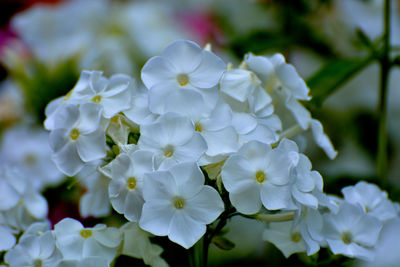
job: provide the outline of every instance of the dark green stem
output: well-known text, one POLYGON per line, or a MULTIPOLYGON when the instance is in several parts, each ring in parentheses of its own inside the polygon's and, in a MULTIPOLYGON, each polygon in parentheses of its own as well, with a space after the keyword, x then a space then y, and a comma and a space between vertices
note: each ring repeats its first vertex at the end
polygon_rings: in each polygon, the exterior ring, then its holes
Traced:
POLYGON ((380 60, 381 69, 380 90, 378 113, 379 118, 378 131, 378 141, 377 164, 377 174, 384 188, 387 184, 387 171, 388 167, 387 142, 387 97, 389 74, 390 69, 391 65, 390 60, 390 33, 391 11, 391 4, 392 0, 385 0, 384 13, 384 43, 383 52, 382 56, 380 60))

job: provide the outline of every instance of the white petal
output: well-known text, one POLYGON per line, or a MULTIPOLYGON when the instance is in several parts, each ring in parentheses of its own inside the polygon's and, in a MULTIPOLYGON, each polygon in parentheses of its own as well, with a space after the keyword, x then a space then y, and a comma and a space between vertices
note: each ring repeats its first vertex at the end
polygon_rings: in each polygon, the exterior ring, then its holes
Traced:
POLYGON ((107 247, 113 248, 118 247, 122 240, 122 234, 119 229, 112 227, 107 227, 106 229, 98 231, 94 230, 93 231, 93 237, 101 244, 107 247))
POLYGON ((200 223, 193 219, 187 214, 183 211, 176 212, 172 219, 169 229, 168 237, 172 241, 179 244, 187 249, 194 245, 206 232, 206 227, 204 224, 200 223))
POLYGON ((52 131, 51 131, 49 135, 49 143, 52 150, 56 153, 59 151, 70 141, 69 138, 68 134, 70 134, 65 130, 67 129, 56 129, 52 131))
POLYGON ((112 117, 121 111, 129 109, 131 106, 131 100, 132 94, 130 90, 125 90, 117 94, 106 98, 106 97, 102 98, 101 103, 104 108, 103 112, 103 116, 106 118, 110 118, 112 117))
POLYGON ((0 251, 6 251, 13 247, 16 242, 16 240, 14 236, 10 230, 1 225, 0 226, 0 241, 1 239, 0 246, 0 251))
POLYGON ((249 68, 250 69, 256 73, 260 79, 264 82, 268 81, 269 77, 274 71, 274 67, 273 65, 268 58, 260 56, 256 56, 250 53, 248 54, 247 54, 245 59, 247 64, 249 68))
POLYGON ((238 113, 234 112, 232 118, 232 124, 233 126, 239 134, 246 134, 255 129, 257 125, 257 121, 254 117, 249 114, 243 113, 238 113))
POLYGON ((77 151, 80 157, 84 162, 88 162, 100 159, 106 157, 106 137, 104 131, 100 129, 96 131, 86 135, 81 135, 76 142, 77 151))
POLYGON ((265 208, 269 209, 270 210, 274 210, 283 209, 287 207, 289 202, 290 196, 290 187, 288 186, 275 186, 270 184, 266 184, 261 187, 261 200, 265 208))
POLYGON ((179 72, 177 73, 183 73, 187 74, 191 72, 198 67, 202 59, 202 50, 198 45, 193 42, 184 40, 180 40, 171 44, 164 49, 162 53, 162 56, 168 59, 179 72))
POLYGON ((242 156, 234 155, 229 157, 222 168, 221 173, 222 180, 224 185, 228 191, 236 190, 236 187, 240 189, 240 185, 242 181, 253 182, 254 178, 254 171, 251 166, 248 160, 242 156))
POLYGON ((91 133, 99 128, 99 125, 101 116, 102 108, 99 104, 93 103, 85 103, 81 105, 80 105, 79 109, 80 113, 78 130, 83 134, 91 133))
POLYGON ((291 96, 290 95, 285 104, 286 106, 291 112, 300 126, 305 130, 308 129, 309 126, 311 122, 311 115, 309 111, 305 108, 304 108, 302 104, 297 101, 294 97, 291 96))
POLYGON ((0 183, 0 210, 3 211, 8 210, 17 205, 18 201, 20 200, 20 196, 16 190, 2 177, 1 176, 0 183))
POLYGON ((178 191, 181 196, 186 198, 190 198, 194 196, 199 193, 202 189, 204 184, 204 176, 202 172, 198 166, 195 162, 190 162, 186 163, 183 163, 176 165, 169 170, 173 177, 178 188, 178 191))
POLYGON ((137 189, 133 192, 128 192, 126 196, 125 205, 125 210, 124 214, 126 218, 130 221, 136 222, 140 219, 144 202, 142 195, 142 193, 137 189))
POLYGON ((205 224, 209 224, 216 220, 219 215, 223 212, 224 208, 224 204, 222 200, 217 191, 213 188, 209 186, 203 186, 200 192, 196 195, 188 200, 184 207, 184 211, 188 213, 191 217, 197 221, 205 224))
POLYGON ((312 119, 311 122, 311 127, 312 131, 315 141, 319 147, 320 146, 323 149, 330 159, 334 159, 336 157, 337 153, 327 135, 323 132, 323 128, 321 124, 318 120, 312 119))
POLYGON ((158 56, 152 58, 146 62, 142 69, 141 73, 141 77, 143 82, 148 89, 158 84, 169 82, 174 82, 176 86, 176 77, 178 70, 172 65, 170 61, 163 57, 158 56))
POLYGON ((235 187, 235 189, 230 192, 229 197, 231 201, 233 206, 240 212, 244 214, 254 214, 259 211, 261 207, 260 190, 258 185, 254 183, 246 182, 242 182, 235 187))
POLYGON ((168 202, 163 203, 154 201, 155 202, 145 202, 143 206, 142 213, 139 224, 141 228, 155 235, 164 236, 168 235, 171 222, 172 218, 173 218, 175 209, 173 208, 172 203, 168 202))
POLYGON ((56 115, 53 129, 65 128, 66 129, 72 129, 77 122, 79 118, 80 114, 78 107, 76 105, 68 104, 64 106, 54 115, 56 115))
POLYGON ((193 137, 186 143, 176 148, 175 152, 173 157, 179 162, 196 161, 207 151, 207 145, 203 137, 198 133, 194 133, 193 137))
POLYGON ((38 219, 42 219, 46 218, 48 210, 48 207, 46 199, 41 195, 37 193, 33 192, 28 192, 24 197, 24 204, 26 207, 28 211, 34 218, 38 219))
POLYGON ((52 155, 52 159, 59 169, 61 171, 65 174, 69 176, 73 176, 75 175, 83 168, 84 164, 83 162, 80 158, 77 152, 77 149, 75 143, 69 143, 63 147, 60 151, 52 155))
POLYGON ((189 76, 189 82, 194 86, 200 88, 210 88, 216 86, 221 78, 223 74, 226 70, 226 66, 224 62, 218 57, 210 51, 202 50, 202 59, 200 64, 189 76))
POLYGON ((214 156, 224 154, 232 153, 238 151, 238 143, 237 141, 238 137, 236 132, 233 127, 228 127, 221 130, 212 132, 202 132, 202 136, 205 140, 207 144, 208 149, 205 153, 209 156, 214 156))

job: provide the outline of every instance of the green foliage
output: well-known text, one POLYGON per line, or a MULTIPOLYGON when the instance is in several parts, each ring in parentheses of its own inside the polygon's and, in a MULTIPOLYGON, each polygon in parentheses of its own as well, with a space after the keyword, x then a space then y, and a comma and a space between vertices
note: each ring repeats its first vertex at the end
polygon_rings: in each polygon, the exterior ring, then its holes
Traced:
POLYGON ((26 100, 25 105, 28 111, 38 122, 42 122, 45 118, 44 111, 47 104, 53 99, 65 94, 72 89, 78 78, 78 74, 76 71, 76 65, 73 59, 61 63, 55 66, 46 66, 36 61, 29 61, 23 69, 16 68, 16 69, 9 70, 10 74, 16 83, 19 85, 26 100))
POLYGON ((327 97, 333 93, 354 76, 373 62, 375 56, 371 56, 366 58, 339 59, 328 62, 323 68, 318 71, 311 77, 307 81, 307 83, 310 88, 313 98, 311 101, 312 105, 319 107, 327 97))

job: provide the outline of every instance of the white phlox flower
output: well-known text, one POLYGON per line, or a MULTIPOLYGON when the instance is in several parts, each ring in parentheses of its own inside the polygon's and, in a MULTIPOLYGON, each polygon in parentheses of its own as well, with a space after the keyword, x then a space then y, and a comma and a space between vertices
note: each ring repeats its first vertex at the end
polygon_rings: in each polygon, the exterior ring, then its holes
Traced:
POLYGON ((131 100, 133 91, 135 84, 130 76, 123 74, 116 74, 108 78, 104 77, 100 71, 83 71, 81 76, 85 75, 89 77, 86 85, 78 86, 74 88, 71 96, 83 103, 90 102, 97 103, 103 107, 102 115, 106 118, 109 119, 121 111, 131 108, 131 100))
POLYGON ((121 254, 129 256, 140 259, 143 259, 144 263, 151 266, 162 267, 169 265, 162 259, 160 255, 163 251, 162 247, 151 243, 149 237, 151 237, 151 234, 141 229, 138 224, 133 222, 129 222, 121 227, 121 231, 123 232, 124 238, 123 246, 121 254))
POLYGON ((46 218, 48 210, 48 205, 46 199, 33 187, 29 185, 29 180, 15 169, 7 168, 2 168, 0 175, 0 212, 3 212, 3 217, 7 222, 10 227, 20 230, 25 229, 34 221, 43 220, 46 218))
POLYGON ((56 247, 55 243, 55 239, 51 231, 46 231, 40 235, 34 236, 33 235, 26 237, 21 241, 13 248, 6 253, 5 258, 6 263, 11 267, 30 266, 35 267, 39 266, 48 267, 58 266, 58 264, 62 259, 62 255, 56 247))
POLYGON ((108 227, 102 224, 99 224, 92 228, 84 228, 80 222, 69 218, 65 218, 54 226, 54 234, 56 238, 56 242, 57 248, 61 251, 64 260, 81 260, 90 257, 99 257, 104 259, 109 263, 115 258, 117 251, 122 240, 122 235, 118 228, 108 227))
MULTIPOLYGON (((237 134, 232 125, 232 112, 229 106, 220 99, 216 107, 205 116, 198 112, 187 115, 192 121, 196 132, 197 132, 203 137, 207 144, 207 150, 204 155, 210 160, 214 157, 226 155, 237 151, 239 147, 237 134)), ((204 157, 201 161, 209 163, 204 157)))
POLYGON ((269 145, 256 141, 252 141, 242 146, 239 151, 228 158, 223 167, 221 173, 223 183, 226 189, 229 193, 229 197, 233 206, 240 212, 246 214, 253 214, 258 212, 262 206, 270 210, 275 210, 287 208, 290 200, 290 179, 289 175, 291 166, 287 153, 277 149, 272 149, 269 145))
POLYGON ((365 213, 360 206, 351 204, 347 202, 342 202, 339 207, 339 211, 335 214, 331 213, 325 214, 324 221, 323 234, 329 247, 334 254, 342 254, 346 256, 367 260, 372 260, 374 257, 374 251, 373 249, 377 243, 382 224, 379 220, 365 213))
POLYGON ((301 235, 299 227, 293 228, 293 222, 276 222, 274 223, 269 223, 268 228, 264 231, 263 235, 263 239, 274 244, 284 255, 287 258, 294 253, 302 252, 306 252, 306 245, 301 235))
MULTIPOLYGON (((181 40, 173 43, 166 47, 163 51, 162 56, 156 56, 147 61, 141 72, 142 81, 149 90, 149 107, 152 112, 158 114, 163 114, 167 112, 183 112, 186 110, 196 110, 196 106, 204 104, 214 107, 216 104, 218 93, 216 87, 222 75, 226 69, 226 65, 221 59, 211 52, 207 50, 203 50, 196 44, 190 41, 181 40)), ((202 110, 198 109, 199 113, 202 110)))
POLYGON ((141 128, 141 134, 138 143, 138 147, 142 150, 150 151, 154 153, 154 159, 155 169, 166 169, 178 163, 192 161, 198 161, 203 154, 207 151, 207 145, 203 137, 196 131, 190 119, 173 113, 167 113, 159 118, 154 124, 144 125, 141 128))
POLYGON ((162 236, 167 236, 172 241, 179 244, 187 249, 193 246, 206 232, 206 225, 212 223, 221 214, 224 209, 224 204, 217 191, 213 188, 204 184, 204 176, 196 163, 182 163, 174 166, 167 171, 157 171, 146 175, 144 182, 143 194, 145 202, 143 206, 142 215, 139 224, 141 228, 155 235, 162 236))
POLYGON ((345 201, 350 203, 359 205, 363 208, 366 213, 378 219, 383 222, 387 221, 394 218, 398 217, 396 209, 394 205, 388 198, 387 193, 381 190, 374 184, 367 183, 363 181, 359 181, 355 186, 349 186, 342 189, 345 201))
POLYGON ((105 258, 97 256, 90 256, 85 258, 77 260, 62 260, 58 266, 56 267, 110 267, 110 263, 105 258))
POLYGON ((0 162, 4 165, 13 166, 20 171, 23 176, 29 177, 30 182, 36 189, 41 189, 49 185, 54 185, 60 183, 65 177, 57 168, 55 164, 51 160, 51 150, 48 141, 48 133, 40 129, 30 127, 23 125, 21 125, 16 127, 10 128, 3 133, 0 151, 0 162))
POLYGON ((63 109, 58 112, 57 121, 55 125, 55 129, 50 132, 50 145, 53 151, 52 159, 60 170, 67 175, 72 176, 78 173, 83 167, 85 163, 101 159, 106 156, 106 139, 104 129, 100 126, 100 122, 102 109, 100 105, 95 103, 84 103, 79 106, 68 104, 63 107, 63 109))
POLYGON ((138 222, 142 212, 142 207, 144 203, 143 196, 143 181, 145 174, 153 171, 153 153, 147 151, 139 150, 134 152, 130 155, 126 154, 121 154, 111 163, 111 181, 108 188, 109 198, 113 208, 119 213, 123 214, 130 221, 138 222))

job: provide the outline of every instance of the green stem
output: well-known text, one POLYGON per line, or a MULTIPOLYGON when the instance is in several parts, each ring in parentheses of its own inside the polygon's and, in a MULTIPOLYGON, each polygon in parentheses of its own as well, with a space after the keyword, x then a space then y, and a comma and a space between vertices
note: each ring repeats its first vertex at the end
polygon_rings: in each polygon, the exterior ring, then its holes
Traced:
POLYGON ((387 169, 388 167, 387 158, 387 99, 388 83, 390 67, 390 38, 391 4, 392 0, 385 0, 384 13, 384 41, 383 54, 380 61, 381 68, 380 91, 378 113, 379 118, 378 129, 378 141, 377 164, 377 174, 384 188, 387 184, 387 169))

